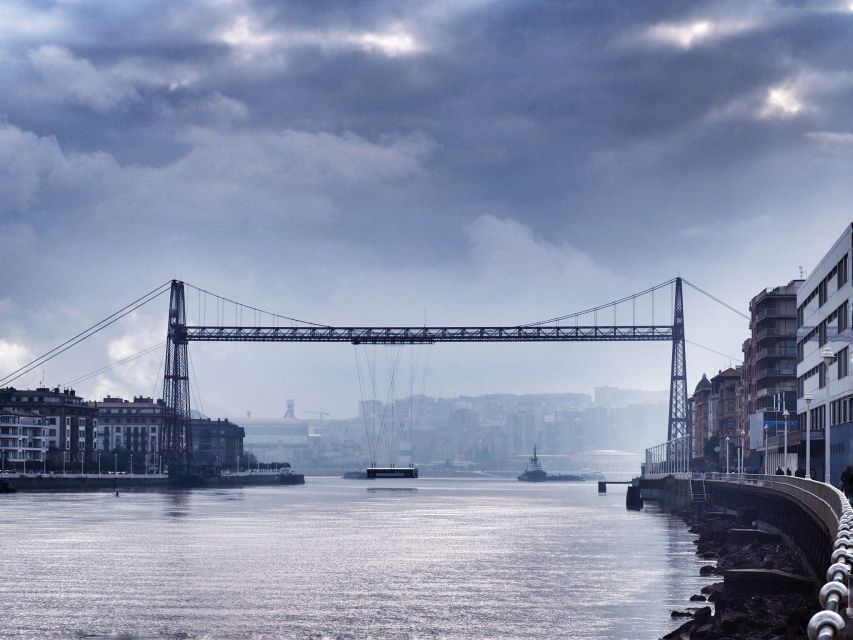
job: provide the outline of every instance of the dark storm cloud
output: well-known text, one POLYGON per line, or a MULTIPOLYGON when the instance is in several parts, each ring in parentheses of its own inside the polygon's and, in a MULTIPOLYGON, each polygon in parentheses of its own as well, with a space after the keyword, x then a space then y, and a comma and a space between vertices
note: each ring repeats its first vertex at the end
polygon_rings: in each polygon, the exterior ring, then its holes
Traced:
MULTIPOLYGON (((627 292, 693 269, 722 279, 720 295, 742 303, 765 285, 784 283, 842 229, 853 192, 853 123, 849 106, 853 93, 853 15, 842 3, 526 2, 261 2, 214 0, 207 2, 7 2, 0 9, 0 230, 13 247, 0 259, 10 284, 0 301, 2 336, 35 351, 55 329, 55 315, 24 311, 52 295, 71 313, 120 301, 129 281, 158 282, 172 276, 210 280, 253 296, 288 301, 308 315, 374 321, 385 313, 420 317, 424 305, 449 317, 518 322, 566 311, 627 292), (795 258, 773 247, 795 235, 805 210, 822 212, 827 227, 814 237, 804 234, 795 258), (755 281, 736 277, 745 269, 756 271, 755 281)), ((724 351, 737 351, 742 335, 733 332, 724 351)))

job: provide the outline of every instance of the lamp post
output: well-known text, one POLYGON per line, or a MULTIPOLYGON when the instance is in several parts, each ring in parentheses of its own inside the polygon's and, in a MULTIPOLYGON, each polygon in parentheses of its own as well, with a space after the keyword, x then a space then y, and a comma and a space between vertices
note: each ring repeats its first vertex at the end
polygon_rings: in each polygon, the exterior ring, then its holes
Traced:
POLYGON ((101 473, 101 453, 99 450, 98 455, 98 474, 100 477, 101 473))
POLYGON ((789 469, 788 460, 788 421, 790 414, 786 408, 783 413, 784 423, 784 450, 785 470, 787 475, 789 469))
POLYGON ((812 394, 805 394, 803 398, 806 405, 806 442, 805 469, 806 477, 811 478, 810 471, 811 473, 810 438, 810 405, 813 399, 812 394))
POLYGON ((826 390, 825 417, 825 432, 824 436, 825 442, 825 475, 824 482, 831 485, 831 471, 830 456, 831 452, 830 439, 831 416, 830 371, 830 367, 834 360, 835 356, 831 348, 827 346, 821 352, 821 357, 825 365, 826 371, 825 376, 826 390))
POLYGON ((117 474, 117 460, 118 454, 117 450, 114 454, 114 474, 117 474))
POLYGON ((726 436, 725 440, 726 446, 726 474, 730 473, 729 455, 730 453, 730 437, 726 436))
POLYGON ((130 474, 132 477, 133 473, 133 467, 132 462, 133 456, 131 451, 130 456, 130 461, 129 459, 130 465, 130 474))
POLYGON ((742 428, 738 433, 739 439, 739 474, 744 474, 744 432, 742 428))
POLYGON ((768 437, 769 427, 766 423, 763 428, 764 436, 764 445, 765 443, 764 451, 765 449, 764 458, 764 474, 768 476, 768 468, 769 462, 768 458, 769 454, 768 445, 768 437))

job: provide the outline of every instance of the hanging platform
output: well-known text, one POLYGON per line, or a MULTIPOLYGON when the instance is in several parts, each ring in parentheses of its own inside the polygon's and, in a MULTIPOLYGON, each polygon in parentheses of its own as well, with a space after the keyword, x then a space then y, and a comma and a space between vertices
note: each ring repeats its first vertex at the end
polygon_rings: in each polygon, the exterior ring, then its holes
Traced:
POLYGON ((366 471, 366 475, 368 479, 383 478, 418 478, 418 467, 369 467, 366 471))

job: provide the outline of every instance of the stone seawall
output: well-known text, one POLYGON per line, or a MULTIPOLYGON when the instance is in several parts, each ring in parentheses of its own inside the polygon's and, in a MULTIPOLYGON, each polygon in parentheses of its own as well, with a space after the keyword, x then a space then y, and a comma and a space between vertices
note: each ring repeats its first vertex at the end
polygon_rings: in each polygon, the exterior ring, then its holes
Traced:
MULTIPOLYGON (((24 492, 104 491, 155 490, 174 486, 167 476, 153 475, 120 475, 102 475, 66 476, 44 475, 10 476, 2 478, 4 485, 13 491, 24 492)), ((207 478, 202 487, 233 487, 267 485, 304 484, 304 477, 300 474, 292 474, 284 479, 278 474, 232 474, 207 478)))
POLYGON ((769 640, 804 638, 808 620, 819 608, 817 593, 819 583, 815 578, 828 559, 826 533, 812 515, 794 500, 768 490, 719 482, 708 482, 703 485, 701 500, 694 500, 691 480, 668 477, 644 482, 644 498, 659 500, 662 507, 683 519, 696 535, 696 553, 708 563, 700 569, 700 575, 709 577, 709 584, 685 603, 684 610, 672 612, 673 618, 686 618, 682 625, 664 638, 691 638, 703 640, 759 638, 769 640))

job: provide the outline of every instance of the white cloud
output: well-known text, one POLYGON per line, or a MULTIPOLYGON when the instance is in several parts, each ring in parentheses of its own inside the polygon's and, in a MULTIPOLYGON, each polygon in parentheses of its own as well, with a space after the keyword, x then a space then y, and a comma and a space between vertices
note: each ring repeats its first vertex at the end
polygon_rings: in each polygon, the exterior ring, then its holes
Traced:
POLYGON ((20 368, 32 359, 31 350, 25 345, 20 343, 8 341, 4 339, 0 339, 0 376, 5 376, 20 368))
POLYGON ((821 149, 827 152, 839 154, 848 154, 853 152, 853 132, 816 131, 805 133, 806 138, 812 141, 821 149))
POLYGON ((183 136, 191 151, 173 162, 159 167, 121 165, 107 154, 65 154, 56 140, 8 126, 0 128, 0 209, 24 211, 47 202, 73 203, 85 213, 94 212, 101 216, 208 216, 221 214, 310 220, 332 216, 338 211, 338 199, 373 186, 397 183, 415 178, 423 171, 423 163, 436 145, 422 134, 392 135, 374 143, 352 133, 313 133, 291 130, 275 132, 263 131, 220 132, 194 127, 183 136))
POLYGON ((292 48, 305 47, 315 47, 328 52, 351 49, 377 53, 390 57, 419 53, 426 49, 409 28, 401 24, 393 24, 383 30, 373 31, 365 31, 342 29, 265 29, 260 22, 247 15, 240 15, 217 34, 216 39, 232 47, 239 56, 246 59, 266 58, 280 63, 284 62, 283 53, 292 48))
POLYGON ((77 57, 66 48, 53 45, 43 45, 27 53, 31 63, 41 80, 41 86, 34 91, 44 99, 82 105, 99 112, 104 112, 141 99, 141 90, 151 87, 159 87, 174 90, 191 84, 198 79, 197 71, 180 66, 161 68, 131 59, 124 60, 117 64, 100 69, 87 59, 77 57))
MULTIPOLYGON (((124 397, 131 397, 135 395, 146 395, 152 393, 162 373, 159 369, 158 363, 162 361, 162 354, 160 350, 155 349, 150 353, 136 358, 118 366, 98 376, 94 388, 94 399, 99 399, 109 395, 124 397)), ((133 312, 122 324, 123 330, 121 335, 109 341, 107 348, 109 363, 113 364, 152 348, 164 341, 165 331, 162 323, 133 312)))
POLYGON ((662 23, 654 25, 642 31, 639 38, 641 42, 687 50, 707 43, 724 39, 750 30, 753 26, 752 22, 740 21, 718 21, 710 19, 698 19, 690 21, 677 23, 662 23))
POLYGON ((0 43, 5 42, 37 41, 43 42, 59 38, 69 33, 70 26, 60 10, 55 7, 44 10, 35 9, 32 5, 25 6, 21 4, 10 0, 0 3, 0 43))
POLYGON ((766 119, 794 117, 803 111, 804 105, 795 87, 788 85, 781 85, 783 86, 771 87, 768 89, 763 103, 759 111, 759 116, 766 119))

